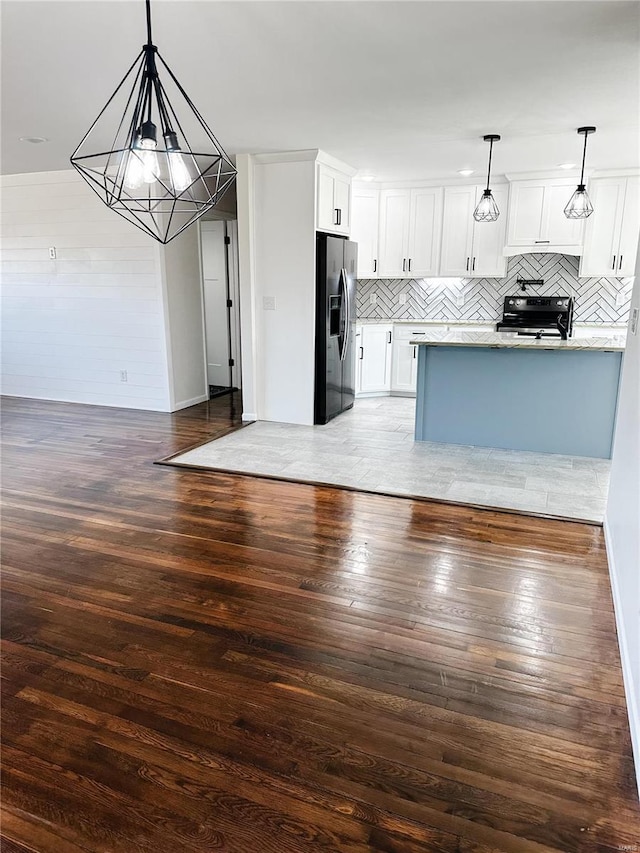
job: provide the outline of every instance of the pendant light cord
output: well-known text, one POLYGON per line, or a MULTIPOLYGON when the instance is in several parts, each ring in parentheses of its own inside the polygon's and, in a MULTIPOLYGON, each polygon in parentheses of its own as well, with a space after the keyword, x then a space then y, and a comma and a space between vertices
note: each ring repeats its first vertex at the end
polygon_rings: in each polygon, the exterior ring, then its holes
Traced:
POLYGON ((586 156, 586 151, 588 134, 585 131, 584 138, 584 145, 583 152, 582 165, 581 170, 580 185, 583 185, 584 181, 584 172, 586 156))
POLYGON ((147 44, 150 45, 152 44, 151 17, 150 0, 146 0, 146 9, 147 31, 147 44))
POLYGON ((488 191, 490 188, 490 178, 491 166, 492 156, 493 140, 494 139, 490 140, 490 149, 488 167, 487 185, 486 190, 488 191))

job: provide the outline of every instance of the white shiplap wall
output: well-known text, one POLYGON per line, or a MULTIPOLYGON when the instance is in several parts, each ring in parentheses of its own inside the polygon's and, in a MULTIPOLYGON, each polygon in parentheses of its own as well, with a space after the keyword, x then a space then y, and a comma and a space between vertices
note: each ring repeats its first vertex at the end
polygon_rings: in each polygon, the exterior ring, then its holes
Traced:
POLYGON ((169 381, 159 244, 107 208, 72 170, 1 177, 2 192, 1 219, 2 323, 2 392, 10 395, 163 411, 170 410, 169 381), (51 246, 56 247, 56 260, 48 258, 51 246), (121 382, 121 370, 127 370, 128 382, 121 382))

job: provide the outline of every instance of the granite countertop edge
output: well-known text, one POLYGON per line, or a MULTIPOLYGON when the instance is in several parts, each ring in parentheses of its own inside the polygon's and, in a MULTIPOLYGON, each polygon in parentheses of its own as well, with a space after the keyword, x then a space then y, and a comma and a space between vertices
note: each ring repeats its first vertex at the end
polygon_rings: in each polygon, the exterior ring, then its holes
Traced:
POLYGON ((565 340, 554 338, 543 338, 539 340, 532 337, 519 336, 514 333, 478 332, 459 332, 453 331, 434 335, 426 339, 411 340, 410 344, 416 346, 447 346, 470 347, 535 349, 550 350, 564 350, 622 352, 625 348, 625 339, 623 335, 610 337, 572 338, 565 340))

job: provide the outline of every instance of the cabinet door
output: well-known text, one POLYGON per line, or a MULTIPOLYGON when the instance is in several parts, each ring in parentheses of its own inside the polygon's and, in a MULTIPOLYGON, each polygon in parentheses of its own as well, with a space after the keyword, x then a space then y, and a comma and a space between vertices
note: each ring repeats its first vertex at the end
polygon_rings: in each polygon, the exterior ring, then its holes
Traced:
POLYGON ((356 382, 355 391, 356 395, 360 394, 362 390, 362 364, 364 351, 363 349, 362 330, 362 326, 356 326, 355 343, 356 373, 356 382))
POLYGON ((317 194, 317 229, 324 231, 333 231, 335 227, 334 222, 334 177, 332 173, 318 165, 317 194))
POLYGON ((475 186, 465 186, 461 187, 446 187, 444 191, 444 204, 440 276, 464 277, 470 273, 473 227, 474 223, 473 212, 475 208, 476 190, 475 186))
POLYGON ((368 279, 378 275, 378 252, 379 194, 377 190, 358 190, 353 191, 352 204, 351 239, 358 244, 358 264, 357 277, 361 279, 368 279))
POLYGON ((583 244, 584 228, 584 220, 567 219, 563 211, 576 187, 574 179, 557 179, 546 183, 544 201, 541 238, 547 241, 550 245, 580 248, 583 244))
POLYGON ((514 182, 511 186, 508 219, 508 245, 513 246, 531 246, 540 245, 543 252, 546 238, 541 236, 543 209, 545 193, 545 183, 541 181, 527 181, 525 182, 514 182))
POLYGON ((627 183, 621 229, 618 264, 616 276, 635 276, 635 270, 640 228, 640 178, 628 178, 627 183))
POLYGON ((334 177, 334 194, 333 203, 335 222, 334 230, 349 235, 350 231, 351 186, 350 179, 337 173, 334 177))
POLYGON ((407 272, 416 277, 438 276, 442 225, 442 206, 443 192, 442 188, 426 188, 424 189, 411 189, 410 195, 409 234, 408 245, 407 272))
POLYGON ((586 277, 613 276, 618 265, 620 236, 625 198, 626 178, 616 179, 595 179, 591 181, 588 189, 594 208, 593 212, 586 222, 584 249, 580 265, 580 275, 586 277))
POLYGON ((380 253, 379 278, 399 278, 408 276, 407 267, 407 250, 410 204, 410 190, 385 190, 381 192, 380 211, 380 253))
MULTIPOLYGON (((493 222, 473 222, 473 245, 470 277, 490 277, 501 278, 506 275, 507 260, 503 253, 505 245, 508 210, 508 186, 499 185, 493 188, 493 194, 501 215, 493 222)), ((477 187, 476 204, 482 196, 483 187, 477 187)))
POLYGON ((393 358, 393 367, 391 387, 392 392, 407 393, 416 393, 417 363, 417 346, 413 346, 406 340, 397 340, 394 345, 393 358))
POLYGON ((363 349, 361 391, 363 393, 383 392, 390 390, 390 378, 392 339, 392 327, 384 325, 372 325, 362 326, 362 345, 363 349))

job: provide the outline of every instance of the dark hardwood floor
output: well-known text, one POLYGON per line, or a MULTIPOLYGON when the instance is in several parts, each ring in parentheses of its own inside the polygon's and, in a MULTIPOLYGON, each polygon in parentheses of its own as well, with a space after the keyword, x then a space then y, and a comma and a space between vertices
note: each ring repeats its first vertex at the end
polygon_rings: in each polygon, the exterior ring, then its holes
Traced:
POLYGON ((153 461, 229 429, 234 423, 228 396, 172 415, 12 399, 4 400, 3 755, 3 852, 8 853, 170 853, 206 851, 237 853, 507 853, 640 850, 640 822, 602 529, 591 526, 288 483, 157 466, 153 461))

